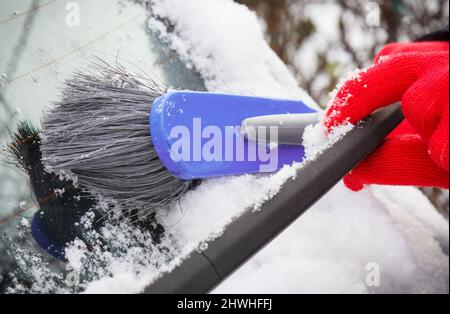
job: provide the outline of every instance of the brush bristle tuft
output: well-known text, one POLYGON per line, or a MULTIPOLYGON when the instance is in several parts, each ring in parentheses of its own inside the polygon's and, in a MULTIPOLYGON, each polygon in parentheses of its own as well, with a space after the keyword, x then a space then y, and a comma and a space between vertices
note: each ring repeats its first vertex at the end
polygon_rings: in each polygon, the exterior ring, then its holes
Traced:
POLYGON ((128 72, 119 66, 113 66, 105 62, 98 61, 85 72, 78 72, 66 84, 61 101, 43 117, 43 161, 47 168, 56 173, 69 173, 76 176, 79 184, 113 202, 115 206, 133 215, 147 216, 156 209, 167 205, 180 197, 198 183, 193 181, 183 181, 173 176, 161 163, 153 147, 149 127, 149 114, 154 100, 167 90, 151 80, 128 72))

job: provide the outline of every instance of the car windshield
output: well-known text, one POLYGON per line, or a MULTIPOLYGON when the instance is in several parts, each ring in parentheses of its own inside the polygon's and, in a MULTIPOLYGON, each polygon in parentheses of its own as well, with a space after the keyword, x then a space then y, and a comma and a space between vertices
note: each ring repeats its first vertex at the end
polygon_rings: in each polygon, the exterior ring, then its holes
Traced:
MULTIPOLYGON (((130 293, 149 292, 157 283, 186 285, 186 281, 172 278, 183 272, 198 286, 197 275, 205 263, 211 267, 203 279, 224 280, 210 292, 367 293, 401 293, 448 292, 448 219, 439 214, 426 196, 416 187, 371 185, 357 193, 348 189, 341 179, 331 190, 323 178, 339 181, 335 171, 314 173, 314 183, 303 174, 305 162, 314 162, 321 156, 345 170, 345 162, 332 152, 340 138, 352 139, 341 128, 331 138, 321 123, 309 126, 303 137, 305 156, 273 173, 245 174, 184 181, 170 174, 169 167, 161 167, 156 150, 148 133, 148 111, 154 98, 170 89, 201 90, 215 95, 232 94, 301 102, 314 111, 323 110, 312 98, 326 104, 340 77, 361 78, 359 68, 370 66, 377 51, 388 42, 409 40, 434 29, 444 21, 448 23, 448 1, 414 1, 370 2, 360 1, 144 0, 0 0, 0 166, 0 293, 130 293), (73 176, 71 166, 51 167, 59 153, 70 155, 66 160, 88 166, 88 175, 73 176), (244 263, 226 237, 255 251, 263 241, 267 245, 244 263), (280 208, 299 214, 305 209, 289 200, 301 198, 311 205, 299 219, 284 215, 280 208), (285 185, 302 181, 309 185, 309 192, 295 193, 285 185), (109 195, 86 184, 86 177, 108 186, 109 195), (251 224, 262 217, 274 217, 256 233, 251 224), (155 161, 156 171, 140 171, 147 163, 146 157, 155 161), (274 225, 280 233, 268 244, 267 237, 274 225), (56 112, 60 119, 48 128, 48 120, 56 112), (292 223, 281 233, 282 221, 292 223), (237 221, 243 233, 234 232, 237 221), (311 206, 319 192, 322 199, 311 206), (83 118, 72 119, 67 111, 83 118), (84 141, 72 142, 86 134, 84 141), (196 269, 184 272, 186 265, 196 269), (116 139, 127 146, 116 146, 116 139), (211 251, 217 260, 208 259, 211 251), (264 210, 270 206, 273 216, 264 210)), ((241 110, 248 111, 238 100, 222 117, 216 108, 221 121, 241 110)), ((187 112, 167 100, 166 105, 182 114, 187 112)), ((204 101, 205 105, 214 106, 216 101, 204 101)))
MULTIPOLYGON (((71 6, 64 1, 50 1, 23 0, 19 1, 1 1, 0 6, 0 36, 5 44, 0 46, 0 77, 1 81, 0 98, 0 140, 5 144, 18 121, 26 119, 39 124, 43 109, 51 107, 52 103, 60 96, 63 83, 72 73, 85 67, 95 57, 114 63, 119 63, 137 71, 141 71, 175 88, 182 88, 198 90, 204 88, 200 77, 192 70, 188 70, 173 51, 169 51, 150 31, 146 23, 148 13, 145 7, 129 1, 111 1, 107 0, 74 2, 71 6), (71 20, 71 14, 80 15, 71 20)), ((23 215, 30 216, 34 209, 28 208, 31 203, 30 192, 25 176, 3 162, 0 166, 2 180, 0 192, 0 227, 4 227, 10 217, 23 215)))
MULTIPOLYGON (((0 35, 3 43, 0 47, 0 140, 3 146, 7 146, 18 122, 25 120, 39 126, 43 111, 51 107, 53 102, 61 96, 63 84, 74 72, 82 70, 95 60, 102 60, 141 73, 166 86, 173 88, 199 90, 204 90, 202 79, 194 70, 187 68, 174 51, 171 50, 152 33, 147 24, 149 9, 139 1, 83 0, 72 2, 53 0, 21 0, 19 1, 0 1, 0 35)), ((5 252, 9 237, 13 244, 19 242, 16 238, 20 232, 17 226, 23 218, 31 218, 37 209, 27 175, 3 159, 0 165, 0 232, 3 236, 0 246, 0 270, 6 273, 9 261, 5 252)))

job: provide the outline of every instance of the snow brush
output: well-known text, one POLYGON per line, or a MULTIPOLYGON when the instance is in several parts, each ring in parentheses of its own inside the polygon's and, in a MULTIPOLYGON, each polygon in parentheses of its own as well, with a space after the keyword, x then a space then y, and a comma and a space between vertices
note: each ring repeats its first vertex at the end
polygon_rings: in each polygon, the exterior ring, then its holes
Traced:
POLYGON ((78 72, 67 82, 63 94, 63 99, 44 115, 42 135, 42 161, 48 171, 75 177, 79 185, 111 201, 116 205, 128 211, 149 213, 172 202, 197 185, 200 179, 221 176, 275 171, 284 166, 304 159, 304 148, 300 145, 304 126, 318 120, 318 114, 299 100, 289 100, 188 91, 168 91, 152 80, 131 74, 119 67, 97 62, 88 72, 78 72), (251 121, 255 117, 277 121, 276 114, 304 114, 304 119, 297 119, 298 124, 288 123, 283 127, 283 119, 278 119, 278 127, 282 140, 280 146, 269 145, 268 141, 258 141, 258 137, 265 138, 265 132, 250 132, 259 121, 251 121), (286 145, 282 143, 296 140, 298 145, 286 145))
MULTIPOLYGON (((202 178, 221 175, 258 172, 263 161, 244 159, 255 148, 250 142, 258 142, 258 147, 273 149, 269 134, 254 132, 260 126, 276 126, 279 131, 279 162, 302 161, 304 152, 299 142, 304 126, 317 120, 317 114, 300 101, 295 101, 189 92, 168 92, 153 80, 138 78, 122 69, 105 64, 96 64, 89 72, 77 73, 66 84, 61 101, 44 115, 43 130, 31 129, 25 124, 20 126, 10 150, 17 165, 28 173, 36 196, 43 196, 44 202, 39 202, 40 209, 33 220, 33 236, 42 248, 59 259, 64 259, 64 246, 76 237, 83 239, 83 233, 76 225, 78 218, 89 210, 96 207, 99 197, 128 218, 154 233, 156 244, 164 229, 153 220, 156 209, 170 204, 198 185, 202 178), (242 132, 232 133, 242 140, 247 152, 240 168, 221 168, 219 163, 212 161, 213 167, 193 168, 184 160, 178 165, 164 159, 171 155, 166 149, 173 144, 167 135, 174 122, 184 130, 195 131, 191 121, 185 117, 199 114, 205 125, 227 126, 240 125, 242 132), (70 208, 79 208, 75 216, 65 216, 70 208), (55 194, 54 202, 46 202, 48 193, 55 194), (217 103, 222 110, 208 110, 217 103), (250 112, 242 110, 241 106, 249 106, 250 112), (64 188, 64 193, 54 193, 64 188)), ((254 214, 250 208, 228 226, 222 236, 208 243, 208 248, 202 252, 194 251, 173 272, 166 273, 146 289, 146 293, 177 292, 208 292, 284 229, 324 194, 361 160, 367 156, 403 118, 400 106, 396 105, 379 111, 348 132, 338 143, 326 150, 314 160, 305 162, 296 178, 285 183, 279 193, 262 205, 262 210, 254 214)), ((105 212, 100 212, 97 223, 100 227, 105 212)))
MULTIPOLYGON (((285 164, 303 160, 304 153, 301 140, 304 127, 317 120, 317 114, 301 101, 286 100, 185 91, 168 91, 152 80, 140 77, 121 68, 100 61, 92 65, 91 72, 79 72, 66 82, 62 98, 53 109, 44 114, 42 132, 28 122, 20 122, 12 138, 12 142, 7 148, 7 160, 29 176, 38 211, 32 220, 31 231, 36 242, 47 252, 58 259, 65 260, 65 246, 76 238, 83 239, 85 235, 80 223, 82 216, 89 212, 95 215, 95 229, 101 228, 106 220, 127 219, 150 232, 156 244, 165 230, 155 219, 155 210, 168 205, 198 185, 201 179, 216 176, 261 172, 261 166, 267 162, 253 157, 263 147, 264 152, 271 149, 266 133, 255 132, 261 123, 278 127, 279 143, 296 145, 280 145, 276 149, 280 157, 271 171, 275 171, 285 164), (239 160, 196 160, 192 154, 192 159, 174 162, 170 155, 171 146, 176 139, 169 137, 174 125, 183 128, 193 135, 188 139, 196 142, 193 138, 198 131, 193 124, 197 121, 226 133, 230 127, 232 140, 241 144, 233 150, 233 156, 242 156, 239 160), (285 113, 298 114, 296 121, 278 116, 285 113)), ((208 141, 200 136, 198 145, 202 146, 208 141)), ((226 151, 226 147, 221 146, 220 150, 226 151)))

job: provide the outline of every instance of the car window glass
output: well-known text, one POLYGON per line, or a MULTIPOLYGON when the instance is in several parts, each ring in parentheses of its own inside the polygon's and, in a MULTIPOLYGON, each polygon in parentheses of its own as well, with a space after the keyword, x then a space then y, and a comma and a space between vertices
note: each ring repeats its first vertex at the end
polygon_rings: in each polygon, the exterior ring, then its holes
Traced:
MULTIPOLYGON (((165 46, 150 30, 147 25, 149 10, 138 1, 82 0, 71 2, 56 0, 18 0, 14 1, 0 0, 0 37, 2 41, 0 48, 0 142, 4 146, 18 121, 26 119, 38 124, 43 110, 50 107, 60 96, 63 83, 72 73, 85 67, 96 57, 111 63, 118 63, 133 71, 140 72, 166 84, 171 87, 198 90, 204 89, 202 81, 197 73, 187 67, 178 59, 176 54, 165 46)), ((0 163, 0 230, 4 230, 14 221, 23 216, 30 217, 36 209, 32 199, 26 176, 6 163, 0 163)))

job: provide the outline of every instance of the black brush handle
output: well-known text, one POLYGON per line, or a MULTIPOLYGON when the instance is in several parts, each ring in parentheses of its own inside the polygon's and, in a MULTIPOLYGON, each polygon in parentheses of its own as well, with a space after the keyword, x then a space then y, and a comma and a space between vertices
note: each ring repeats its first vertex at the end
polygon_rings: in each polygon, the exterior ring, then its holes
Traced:
POLYGON ((328 191, 359 162, 369 155, 404 118, 400 104, 394 104, 377 112, 347 133, 340 141, 325 151, 313 161, 306 162, 304 166, 300 169, 296 179, 290 179, 284 184, 280 192, 271 199, 263 204, 260 211, 254 212, 250 209, 227 226, 222 236, 210 242, 207 249, 201 252, 194 251, 177 267, 172 272, 163 274, 159 279, 145 289, 145 293, 207 293, 250 258, 293 222, 328 191))

